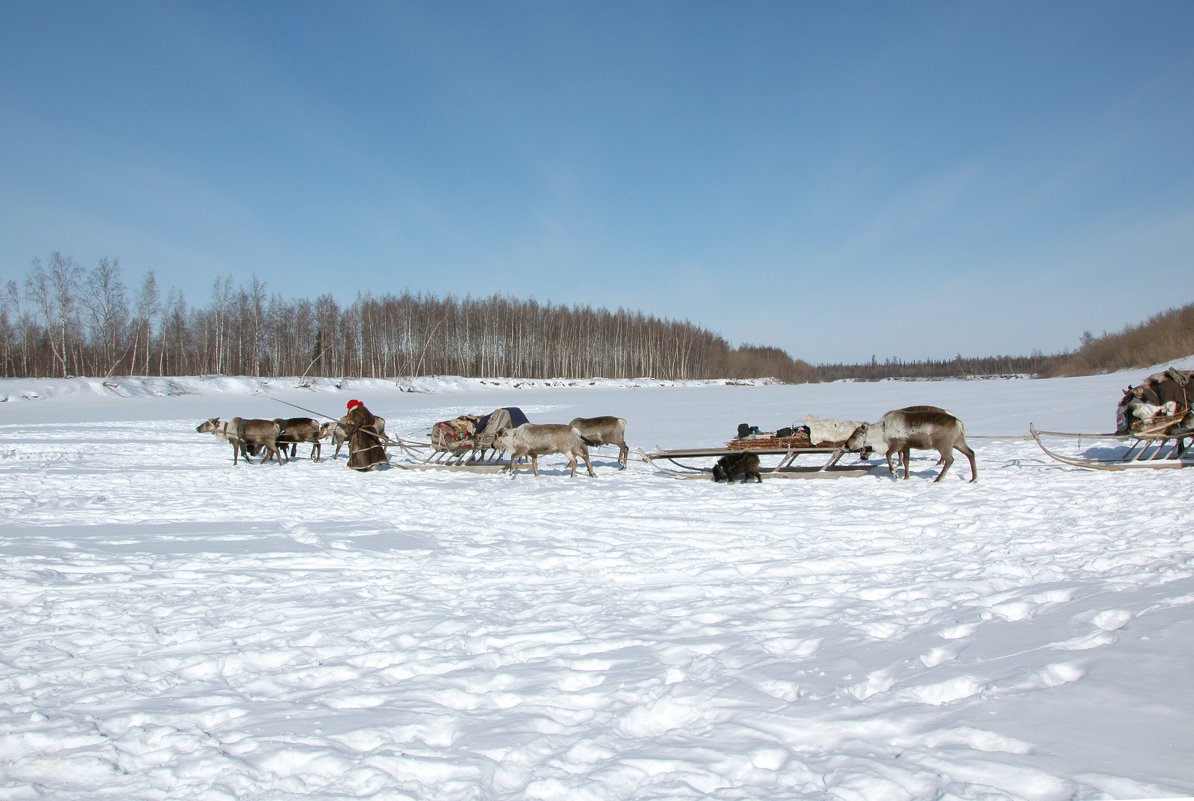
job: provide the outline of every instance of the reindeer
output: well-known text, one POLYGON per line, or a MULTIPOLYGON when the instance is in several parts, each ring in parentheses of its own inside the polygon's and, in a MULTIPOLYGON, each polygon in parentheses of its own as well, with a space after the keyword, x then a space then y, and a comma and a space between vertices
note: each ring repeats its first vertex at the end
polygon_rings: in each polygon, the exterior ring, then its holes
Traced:
POLYGON ((618 463, 623 470, 627 467, 629 449, 625 441, 625 435, 626 419, 610 416, 602 416, 591 418, 573 418, 568 427, 577 429, 582 437, 590 444, 596 446, 607 445, 615 445, 619 448, 618 463))
POLYGON ((971 482, 978 480, 974 453, 965 441, 963 424, 958 418, 944 409, 928 406, 916 406, 887 412, 879 422, 861 424, 845 443, 845 449, 854 452, 871 450, 884 452, 890 472, 895 476, 896 472, 891 455, 899 453, 904 465, 904 478, 908 479, 911 448, 937 450, 941 457, 942 470, 934 481, 941 481, 953 462, 952 452, 956 449, 968 458, 972 473, 971 482))
POLYGON ((279 425, 280 433, 276 442, 283 447, 279 448, 283 454, 287 451, 285 446, 289 445, 290 451, 288 455, 291 459, 295 458, 298 442, 308 442, 312 444, 310 456, 311 460, 318 462, 321 456, 320 425, 315 418, 276 418, 273 422, 279 425))
POLYGON ((238 457, 243 455, 247 462, 250 461, 250 449, 264 447, 268 453, 266 459, 272 456, 278 459, 278 465, 282 464, 283 459, 277 446, 277 439, 281 429, 275 421, 259 419, 245 419, 238 417, 223 422, 218 416, 200 424, 196 429, 198 433, 211 433, 219 439, 232 445, 234 453, 234 464, 238 464, 238 457))
POLYGON ((563 454, 569 458, 572 478, 576 475, 578 457, 584 460, 589 476, 595 477, 587 445, 594 444, 587 441, 577 428, 560 424, 539 424, 525 423, 517 427, 501 429, 495 438, 494 445, 500 450, 511 454, 511 462, 509 470, 512 477, 517 471, 518 460, 526 456, 531 456, 533 474, 538 477, 537 456, 549 454, 563 454))

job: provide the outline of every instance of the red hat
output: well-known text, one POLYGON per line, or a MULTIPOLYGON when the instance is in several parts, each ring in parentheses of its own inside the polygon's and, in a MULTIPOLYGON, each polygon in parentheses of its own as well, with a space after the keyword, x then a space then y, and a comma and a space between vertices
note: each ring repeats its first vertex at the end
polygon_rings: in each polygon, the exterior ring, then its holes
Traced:
POLYGON ((355 407, 361 406, 365 405, 359 400, 353 399, 348 401, 347 406, 347 410, 351 412, 355 407))

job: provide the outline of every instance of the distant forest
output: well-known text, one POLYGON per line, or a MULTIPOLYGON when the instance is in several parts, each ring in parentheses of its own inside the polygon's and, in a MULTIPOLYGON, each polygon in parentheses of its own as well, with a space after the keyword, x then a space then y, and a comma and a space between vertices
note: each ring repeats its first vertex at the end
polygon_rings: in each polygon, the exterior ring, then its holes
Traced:
POLYGON ((1121 332, 1095 337, 1088 331, 1082 335, 1080 348, 1075 352, 1059 357, 1044 375, 1052 376, 1092 374, 1160 364, 1173 359, 1194 355, 1194 302, 1178 308, 1166 310, 1137 325, 1127 327, 1121 332))
POLYGON ((846 379, 864 381, 898 378, 952 378, 956 377, 1024 374, 1043 375, 1050 371, 1058 357, 1035 354, 1028 356, 1004 356, 969 358, 958 355, 952 359, 908 361, 890 358, 880 361, 874 358, 869 362, 858 364, 823 364, 815 366, 820 380, 827 381, 846 379))
POLYGON ((118 260, 103 259, 90 271, 56 252, 47 261, 35 258, 23 285, 8 281, 0 309, 0 373, 5 377, 217 374, 266 376, 388 377, 445 374, 479 377, 591 377, 683 379, 772 377, 791 384, 817 381, 816 370, 777 348, 749 345, 732 348, 722 336, 697 326, 631 312, 545 304, 496 296, 485 298, 443 298, 409 294, 362 295, 346 306, 326 294, 313 299, 289 299, 272 292, 257 277, 240 287, 229 277, 217 279, 206 305, 193 307, 175 290, 163 299, 153 271, 146 274, 135 291, 126 286, 118 260))
POLYGON ((778 348, 756 345, 731 346, 722 336, 698 326, 628 311, 547 304, 495 295, 487 298, 363 294, 345 306, 326 294, 313 299, 290 299, 271 292, 255 275, 247 285, 235 285, 231 277, 217 278, 206 306, 192 306, 174 289, 163 299, 153 271, 146 273, 135 291, 125 283, 118 260, 103 259, 90 271, 56 251, 45 261, 34 259, 23 284, 8 280, 0 300, 0 377, 218 374, 259 376, 394 377, 446 374, 474 377, 569 378, 747 379, 769 377, 788 383, 1019 374, 1046 376, 1086 374, 1146 366, 1194 354, 1194 303, 1157 314, 1145 322, 1099 338, 1085 331, 1076 351, 1053 355, 1005 356, 916 361, 870 359, 867 363, 810 365, 778 348))

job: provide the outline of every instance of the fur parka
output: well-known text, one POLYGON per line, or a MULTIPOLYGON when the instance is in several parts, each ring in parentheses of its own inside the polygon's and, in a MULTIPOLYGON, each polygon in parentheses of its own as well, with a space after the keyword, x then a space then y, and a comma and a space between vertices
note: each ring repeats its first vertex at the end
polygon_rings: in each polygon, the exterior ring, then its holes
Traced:
POLYGON ((376 417, 363 405, 355 405, 348 413, 346 417, 349 436, 349 452, 348 467, 362 471, 370 469, 379 464, 387 463, 387 456, 384 450, 381 439, 374 426, 376 417))

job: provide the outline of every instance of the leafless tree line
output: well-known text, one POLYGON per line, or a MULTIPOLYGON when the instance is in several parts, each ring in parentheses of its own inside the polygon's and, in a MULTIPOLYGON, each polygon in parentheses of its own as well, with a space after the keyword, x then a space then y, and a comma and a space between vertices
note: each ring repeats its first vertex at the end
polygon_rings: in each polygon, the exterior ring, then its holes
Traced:
POLYGON ((269 291, 256 276, 242 287, 228 277, 217 278, 205 307, 191 307, 181 293, 171 290, 163 300, 153 271, 146 273, 136 291, 125 285, 118 259, 104 259, 89 271, 56 251, 45 262, 35 258, 23 285, 8 281, 0 310, 0 357, 4 376, 71 376, 226 374, 264 376, 392 377, 441 374, 481 377, 650 377, 669 379, 774 377, 792 383, 818 380, 814 368, 776 348, 747 345, 733 348, 719 335, 689 323, 661 319, 634 311, 561 306, 499 296, 459 299, 410 294, 360 295, 348 306, 325 294, 313 299, 288 299, 269 291))

